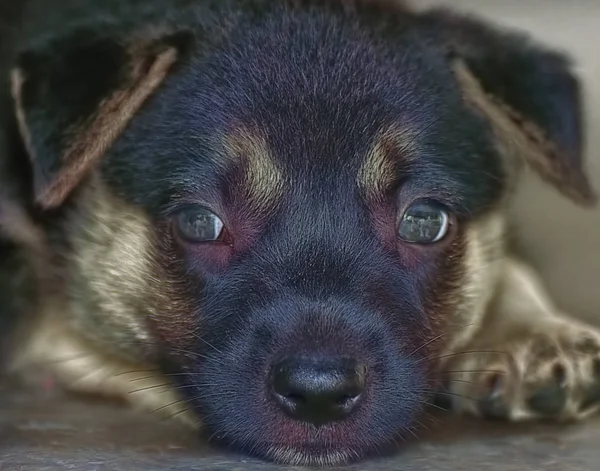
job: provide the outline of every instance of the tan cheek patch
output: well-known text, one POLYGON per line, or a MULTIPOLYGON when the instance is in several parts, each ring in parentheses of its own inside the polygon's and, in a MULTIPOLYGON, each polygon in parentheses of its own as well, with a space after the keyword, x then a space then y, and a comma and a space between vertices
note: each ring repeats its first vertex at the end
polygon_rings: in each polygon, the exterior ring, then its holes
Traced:
POLYGON ((499 211, 483 217, 469 226, 466 235, 466 255, 463 259, 464 267, 464 274, 459 287, 454 293, 456 308, 448 325, 451 333, 451 340, 447 345, 447 351, 455 351, 465 346, 472 338, 479 328, 490 303, 497 288, 502 272, 503 263, 505 255, 505 235, 506 221, 499 211))
POLYGON ((94 181, 81 196, 70 233, 73 254, 70 259, 68 287, 70 291, 71 312, 74 328, 95 343, 111 349, 118 349, 125 358, 131 361, 156 353, 157 341, 165 341, 176 349, 186 349, 193 343, 196 323, 193 297, 197 286, 188 287, 189 280, 179 274, 172 274, 167 267, 177 255, 170 252, 159 239, 167 236, 159 235, 154 223, 140 210, 111 195, 99 182, 94 181))
POLYGON ((66 258, 66 291, 53 293, 45 298, 34 323, 30 325, 13 359, 12 369, 19 372, 51 372, 63 386, 75 392, 97 395, 124 400, 144 410, 161 416, 176 417, 196 427, 199 422, 178 395, 169 379, 162 375, 154 363, 159 338, 151 326, 153 321, 171 333, 170 345, 175 349, 187 347, 186 340, 193 339, 193 319, 188 309, 172 295, 169 282, 157 267, 158 254, 153 225, 143 212, 112 195, 95 177, 81 193, 68 220, 70 251, 66 258))
POLYGON ((247 128, 238 128, 225 137, 225 148, 229 158, 234 165, 241 162, 245 167, 243 187, 248 204, 259 211, 265 211, 271 209, 281 197, 283 193, 285 179, 282 172, 276 164, 265 138, 256 133, 251 133, 247 128))
POLYGON ((409 163, 416 150, 415 133, 409 128, 405 128, 398 125, 394 125, 382 131, 376 138, 370 150, 365 157, 357 176, 357 185, 370 201, 381 199, 389 188, 395 183, 397 170, 399 165, 409 163))
POLYGON ((152 224, 142 212, 112 196, 99 182, 94 182, 82 195, 71 222, 70 236, 72 247, 72 254, 69 258, 67 285, 70 291, 69 295, 74 327, 91 340, 111 349, 116 348, 132 359, 137 359, 144 354, 144 346, 153 343, 148 328, 148 316, 156 315, 152 298, 160 286, 151 282, 154 278, 153 265, 155 250, 152 235, 152 224))

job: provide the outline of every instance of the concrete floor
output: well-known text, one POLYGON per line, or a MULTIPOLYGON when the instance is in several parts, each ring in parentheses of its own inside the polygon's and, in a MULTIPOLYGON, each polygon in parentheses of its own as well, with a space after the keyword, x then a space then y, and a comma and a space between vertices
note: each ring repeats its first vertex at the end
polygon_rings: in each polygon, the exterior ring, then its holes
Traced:
MULTIPOLYGON (((33 393, 6 387, 0 390, 0 471, 213 471, 267 471, 281 469, 302 470, 306 468, 285 468, 210 449, 187 429, 111 404, 90 402, 52 392, 33 393)), ((599 469, 600 420, 567 427, 543 425, 516 427, 462 420, 442 415, 437 426, 418 443, 409 444, 393 456, 370 461, 343 468, 352 471, 469 471, 474 470, 517 471, 595 471, 599 469)))
MULTIPOLYGON (((101 471, 176 470, 231 471, 274 470, 278 467, 209 449, 196 437, 172 423, 165 423, 114 405, 83 402, 79 399, 48 392, 35 394, 17 389, 0 389, 0 470, 13 471, 101 471)), ((513 427, 442 417, 442 424, 420 442, 411 444, 395 456, 357 465, 345 469, 358 470, 454 471, 467 470, 520 471, 591 471, 600 469, 600 420, 568 427, 542 425, 513 427)), ((590 213, 576 209, 532 178, 524 188, 516 213, 521 222, 520 234, 536 265, 542 272, 561 307, 567 311, 597 321, 600 308, 600 292, 597 288, 600 275, 600 254, 596 247, 600 234, 600 210, 590 213), (577 228, 577 244, 570 243, 573 229, 577 228)), ((596 186, 600 189, 600 133, 593 131, 600 122, 600 54, 596 51, 600 37, 600 0, 561 1, 555 0, 414 0, 415 4, 426 5, 443 3, 474 10, 504 23, 533 31, 541 39, 569 50, 577 59, 586 84, 588 109, 591 133, 589 159, 596 186)))

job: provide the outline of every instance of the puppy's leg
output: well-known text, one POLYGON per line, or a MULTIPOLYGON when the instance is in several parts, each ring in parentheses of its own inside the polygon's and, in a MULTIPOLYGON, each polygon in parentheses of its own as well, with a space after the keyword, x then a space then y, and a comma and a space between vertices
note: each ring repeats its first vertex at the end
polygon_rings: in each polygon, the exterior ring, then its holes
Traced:
POLYGON ((450 357, 446 368, 454 409, 479 416, 515 421, 542 418, 560 420, 581 419, 593 413, 600 407, 600 331, 558 312, 535 273, 526 266, 511 259, 507 264, 497 297, 491 305, 481 328, 470 345, 450 357))
POLYGON ((119 400, 129 403, 139 410, 150 413, 159 418, 174 418, 194 428, 200 426, 193 413, 179 395, 177 389, 171 381, 154 367, 128 362, 94 348, 87 342, 68 329, 60 320, 61 315, 56 315, 50 303, 46 303, 50 306, 37 324, 27 331, 27 339, 12 358, 12 369, 27 378, 27 372, 32 372, 35 379, 40 373, 52 375, 65 390, 84 395, 97 396, 119 400))

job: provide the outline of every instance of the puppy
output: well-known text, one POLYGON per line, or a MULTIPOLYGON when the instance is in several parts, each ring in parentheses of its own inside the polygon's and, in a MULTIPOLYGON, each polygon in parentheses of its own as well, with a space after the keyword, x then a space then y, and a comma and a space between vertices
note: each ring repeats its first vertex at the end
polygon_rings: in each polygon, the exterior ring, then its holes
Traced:
POLYGON ((563 422, 593 415, 600 402, 600 334, 557 310, 532 269, 508 254, 506 214, 519 173, 527 165, 576 204, 591 205, 596 200, 583 169, 580 85, 567 58, 518 34, 442 10, 415 13, 401 3, 362 0, 102 0, 32 0, 12 10, 2 35, 2 191, 0 215, 4 243, 2 316, 21 320, 10 339, 10 367, 18 371, 49 370, 69 389, 125 399, 148 410, 179 417, 232 448, 278 462, 301 464, 340 464, 376 453, 414 433, 434 393, 441 391, 457 412, 515 421, 548 418, 563 422))

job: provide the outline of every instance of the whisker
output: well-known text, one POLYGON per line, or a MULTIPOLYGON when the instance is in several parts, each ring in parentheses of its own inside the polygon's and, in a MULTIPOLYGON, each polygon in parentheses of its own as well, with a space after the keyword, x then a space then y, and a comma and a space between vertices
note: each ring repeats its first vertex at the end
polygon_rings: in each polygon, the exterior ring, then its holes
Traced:
MULTIPOLYGON (((447 410, 437 405, 421 399, 415 398, 406 398, 408 399, 403 399, 404 401, 409 402, 416 403, 424 405, 428 407, 432 407, 440 410, 444 412, 448 412, 447 410)), ((431 419, 433 419, 432 416, 431 419)))
POLYGON ((430 430, 430 428, 421 422, 422 421, 416 420, 415 423, 420 427, 424 429, 429 432, 430 430))
MULTIPOLYGON (((429 401, 418 401, 422 404, 428 407, 431 407, 439 410, 444 412, 448 412, 448 410, 436 404, 428 402, 429 401)), ((432 418, 434 417, 430 417, 431 420, 435 420, 436 422, 440 423, 442 422, 437 419, 432 418)))
POLYGON ((128 392, 128 394, 132 394, 157 388, 164 387, 171 387, 171 384, 169 383, 164 383, 162 384, 154 385, 141 388, 134 390, 128 392))
POLYGON ((490 350, 486 351, 481 350, 479 351, 467 351, 448 354, 435 357, 429 357, 421 359, 416 364, 426 361, 432 361, 459 356, 462 356, 470 354, 494 354, 509 355, 507 352, 495 351, 490 350))
MULTIPOLYGON (((447 334, 448 333, 443 333, 439 335, 428 341, 410 353, 407 357, 409 358, 411 357, 419 351, 428 346, 432 343, 446 336, 447 334)), ((454 326, 452 327, 459 328, 465 328, 469 327, 473 325, 473 323, 468 323, 470 324, 462 324, 454 326)))
POLYGON ((460 379, 452 379, 448 381, 451 383, 461 383, 473 385, 479 385, 481 384, 475 381, 471 381, 460 379))
MULTIPOLYGON (((218 435, 219 431, 220 430, 215 430, 210 436, 207 440, 208 444, 209 443, 218 435)), ((222 437, 225 438, 225 437, 226 436, 222 437)))
POLYGON ((489 373, 502 374, 506 374, 506 372, 497 370, 479 369, 481 370, 443 370, 438 373, 439 374, 452 374, 465 373, 463 374, 472 373, 489 373))
MULTIPOLYGON (((181 372, 183 373, 170 373, 162 374, 162 375, 167 377, 184 376, 191 376, 191 374, 189 373, 185 373, 181 372)), ((130 383, 154 378, 157 376, 147 376, 134 378, 129 381, 130 383)))
POLYGON ((189 411, 189 408, 186 407, 172 414, 164 419, 165 421, 169 421, 182 414, 189 411))
MULTIPOLYGON (((417 441, 419 438, 415 432, 413 431, 412 427, 406 427, 402 430, 409 432, 417 441)), ((401 432, 396 432, 399 433, 401 432)))
POLYGON ((441 391, 421 390, 417 390, 420 392, 425 394, 442 395, 446 396, 455 397, 472 400, 473 401, 479 401, 479 399, 464 395, 447 391, 441 391))
POLYGON ((216 351, 217 353, 222 354, 224 353, 221 351, 213 345, 204 339, 198 334, 194 332, 192 332, 192 335, 199 340, 216 351))
MULTIPOLYGON (((172 391, 178 391, 186 389, 195 388, 200 388, 204 386, 213 386, 211 385, 206 385, 195 383, 191 383, 191 384, 175 386, 171 387, 164 391, 159 392, 158 394, 161 394, 172 391)), ((211 394, 203 394, 202 397, 223 397, 236 396, 233 392, 229 391, 223 392, 225 391, 218 391, 211 394)), ((196 399, 201 396, 197 396, 196 399)), ((193 399, 188 399, 191 400, 193 399)))
POLYGON ((434 342, 442 338, 448 334, 446 333, 437 336, 423 344, 419 347, 411 352, 407 357, 408 358, 412 357, 415 354, 424 348, 428 346, 434 342))
POLYGON ((159 371, 156 369, 148 369, 144 370, 135 370, 123 372, 114 375, 114 377, 126 376, 124 375, 126 375, 138 373, 147 373, 154 372, 158 373, 159 371))
POLYGON ((168 404, 162 406, 158 408, 151 412, 151 414, 155 414, 161 411, 169 408, 174 405, 185 402, 187 401, 184 399, 179 399, 181 400, 174 401, 168 404))

